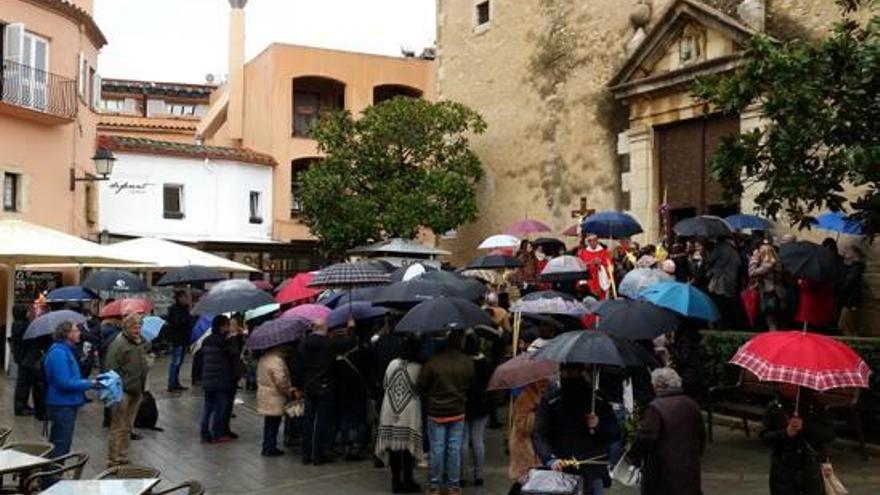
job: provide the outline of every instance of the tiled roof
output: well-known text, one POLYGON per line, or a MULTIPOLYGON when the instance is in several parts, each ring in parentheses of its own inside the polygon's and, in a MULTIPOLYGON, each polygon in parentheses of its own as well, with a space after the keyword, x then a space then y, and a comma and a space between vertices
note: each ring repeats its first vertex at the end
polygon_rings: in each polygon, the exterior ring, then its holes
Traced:
POLYGON ((107 44, 107 40, 102 32, 89 13, 68 0, 26 0, 30 2, 67 17, 83 25, 85 29, 86 34, 99 49, 107 44))
POLYGON ((167 82, 114 79, 107 78, 102 80, 102 92, 144 94, 162 96, 171 96, 191 98, 208 99, 212 93, 217 87, 213 85, 167 82))
POLYGON ((97 147, 103 147, 114 151, 199 158, 245 162, 273 166, 278 164, 272 156, 244 148, 237 148, 213 146, 206 146, 154 140, 153 139, 100 135, 97 139, 97 147))
POLYGON ((99 116, 98 127, 115 127, 138 128, 152 129, 175 130, 179 130, 195 132, 197 126, 199 122, 197 118, 190 119, 141 117, 137 116, 110 114, 103 114, 99 116))

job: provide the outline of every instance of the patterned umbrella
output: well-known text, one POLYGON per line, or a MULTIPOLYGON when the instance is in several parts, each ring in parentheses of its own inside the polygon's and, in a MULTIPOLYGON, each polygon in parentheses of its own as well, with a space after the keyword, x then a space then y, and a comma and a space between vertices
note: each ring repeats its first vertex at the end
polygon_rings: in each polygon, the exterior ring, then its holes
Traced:
POLYGON ((282 314, 280 318, 282 319, 297 318, 304 318, 312 322, 321 321, 326 321, 332 310, 326 306, 319 304, 303 304, 290 309, 282 314))
POLYGON ((349 288, 363 286, 384 285, 390 283, 390 277, 387 272, 376 268, 366 263, 339 263, 330 266, 319 271, 307 285, 309 287, 349 288))
POLYGON ((250 335, 245 344, 245 349, 254 350, 263 350, 294 341, 306 335, 311 328, 311 322, 303 318, 288 318, 284 319, 278 319, 266 322, 257 327, 250 335))
POLYGON ((539 281, 554 282, 563 282, 581 280, 589 278, 589 273, 586 266, 582 260, 574 256, 564 255, 552 259, 549 261, 539 276, 539 281))
POLYGON ((132 272, 121 270, 101 270, 90 274, 81 285, 94 291, 126 292, 130 293, 147 292, 148 288, 140 278, 132 272))
POLYGON ((71 321, 78 325, 85 324, 87 320, 82 314, 69 310, 59 310, 50 312, 40 316, 32 321, 27 328, 23 337, 24 340, 32 339, 50 335, 54 332, 58 325, 66 321, 71 321))
POLYGON ((538 233, 547 232, 551 232, 550 227, 540 221, 528 219, 524 219, 516 222, 511 225, 506 229, 505 233, 510 235, 522 237, 538 233))
POLYGON ((149 300, 141 298, 127 298, 116 300, 104 306, 99 313, 99 318, 121 317, 132 313, 145 314, 150 313, 154 308, 154 304, 149 300))
POLYGON ((531 353, 524 353, 507 361, 496 368, 492 375, 488 384, 487 390, 500 390, 517 388, 546 379, 551 379, 558 375, 558 364, 552 361, 535 359, 531 353))

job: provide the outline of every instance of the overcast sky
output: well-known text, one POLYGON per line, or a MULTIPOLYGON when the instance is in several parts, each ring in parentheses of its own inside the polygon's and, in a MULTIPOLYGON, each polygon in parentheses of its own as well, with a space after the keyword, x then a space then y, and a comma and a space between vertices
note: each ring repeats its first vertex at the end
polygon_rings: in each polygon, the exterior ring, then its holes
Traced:
MULTIPOLYGON (((99 72, 105 77, 200 83, 204 82, 206 74, 222 75, 227 73, 227 42, 229 5, 228 0, 95 0, 95 19, 109 41, 99 58, 99 72)), ((248 61, 272 42, 281 42, 399 56, 401 46, 409 46, 418 52, 435 41, 435 0, 251 0, 246 8, 246 56, 248 61)))

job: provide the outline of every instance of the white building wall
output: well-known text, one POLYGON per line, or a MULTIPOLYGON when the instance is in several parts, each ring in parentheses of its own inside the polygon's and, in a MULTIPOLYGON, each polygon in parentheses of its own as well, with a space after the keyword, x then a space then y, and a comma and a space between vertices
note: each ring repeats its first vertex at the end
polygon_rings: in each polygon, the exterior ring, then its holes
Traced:
POLYGON ((255 242, 271 240, 272 212, 272 166, 230 161, 115 152, 117 159, 110 181, 99 182, 99 229, 115 234, 159 237, 183 240, 211 240, 237 242, 255 242), (163 187, 166 183, 184 185, 182 219, 165 219, 163 207, 163 187), (250 223, 250 191, 260 192, 262 223, 250 223))

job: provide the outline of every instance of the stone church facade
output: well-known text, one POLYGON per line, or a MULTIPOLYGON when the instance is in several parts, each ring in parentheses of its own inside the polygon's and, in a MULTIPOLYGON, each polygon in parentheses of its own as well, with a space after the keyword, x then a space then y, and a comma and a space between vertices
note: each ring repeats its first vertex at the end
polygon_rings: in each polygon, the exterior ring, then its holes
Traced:
MULTIPOLYGON (((636 216, 646 231, 638 241, 656 241, 677 219, 697 214, 725 215, 754 208, 748 191, 737 203, 727 204, 706 166, 725 135, 747 131, 761 124, 760 108, 749 109, 737 118, 716 114, 689 95, 695 77, 732 71, 741 61, 743 44, 757 32, 764 32, 778 39, 813 39, 826 35, 841 13, 833 0, 496 0, 437 0, 437 78, 439 98, 462 102, 480 112, 488 123, 488 132, 473 139, 473 147, 483 161, 486 175, 478 190, 480 218, 441 241, 451 251, 470 256, 483 237, 503 231, 513 221, 528 217, 550 224, 556 236, 577 222, 585 210, 622 209, 636 216), (659 215, 660 205, 666 205, 668 216, 659 215)), ((880 288, 875 262, 870 262, 868 284, 880 288)), ((822 232, 798 233, 800 237, 821 241, 822 232)), ((868 297, 864 309, 877 307, 875 297, 868 297)), ((866 314, 866 321, 880 322, 880 315, 866 314)))

